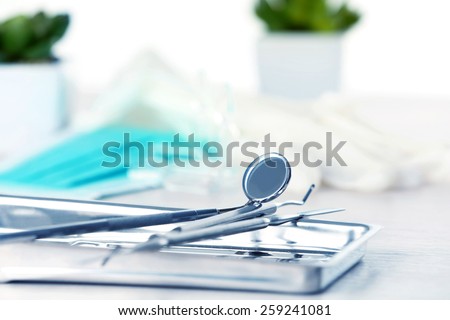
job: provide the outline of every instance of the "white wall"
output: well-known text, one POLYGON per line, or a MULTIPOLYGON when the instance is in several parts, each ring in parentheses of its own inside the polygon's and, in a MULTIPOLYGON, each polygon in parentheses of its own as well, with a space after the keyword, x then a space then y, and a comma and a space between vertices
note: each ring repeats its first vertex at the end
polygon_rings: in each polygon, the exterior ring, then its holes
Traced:
POLYGON ((423 95, 450 96, 450 42, 449 38, 450 24, 449 14, 450 10, 450 2, 439 0, 418 1, 414 0, 356 0, 351 2, 363 11, 364 18, 361 24, 350 33, 347 40, 345 64, 345 77, 344 82, 346 90, 353 92, 369 92, 400 93, 412 95, 423 95))
MULTIPOLYGON (((256 91, 257 83, 254 50, 255 42, 265 31, 252 13, 254 0, 229 0, 225 1, 209 0, 131 0, 123 1, 91 0, 87 1, 65 0, 0 0, 0 19, 22 10, 27 12, 42 8, 53 11, 66 10, 73 15, 73 23, 69 35, 58 48, 58 53, 67 61, 71 75, 81 88, 94 90, 103 87, 136 53, 145 48, 155 48, 171 62, 185 70, 193 72, 205 70, 211 79, 231 82, 234 86, 256 91)), ((364 14, 363 21, 347 35, 344 68, 344 91, 351 93, 361 93, 450 96, 450 47, 448 38, 450 2, 441 0, 416 1, 412 0, 352 0, 352 4, 364 14)))

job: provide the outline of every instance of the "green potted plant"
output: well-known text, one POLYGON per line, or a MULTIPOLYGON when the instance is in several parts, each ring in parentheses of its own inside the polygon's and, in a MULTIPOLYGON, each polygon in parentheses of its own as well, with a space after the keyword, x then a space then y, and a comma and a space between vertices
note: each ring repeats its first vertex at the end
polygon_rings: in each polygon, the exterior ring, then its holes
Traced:
POLYGON ((268 31, 267 35, 258 42, 258 59, 261 90, 267 94, 276 95, 299 99, 310 99, 315 98, 326 92, 338 91, 340 79, 341 59, 341 46, 343 34, 360 19, 359 13, 349 8, 345 2, 337 5, 335 1, 325 0, 258 0, 255 9, 255 13, 264 23, 268 31))
POLYGON ((27 139, 36 139, 55 130, 63 124, 64 118, 64 84, 59 61, 54 55, 53 50, 54 45, 64 36, 69 25, 69 16, 65 14, 49 15, 43 12, 32 15, 17 15, 0 23, 0 151, 7 143, 12 145, 20 143, 27 139))

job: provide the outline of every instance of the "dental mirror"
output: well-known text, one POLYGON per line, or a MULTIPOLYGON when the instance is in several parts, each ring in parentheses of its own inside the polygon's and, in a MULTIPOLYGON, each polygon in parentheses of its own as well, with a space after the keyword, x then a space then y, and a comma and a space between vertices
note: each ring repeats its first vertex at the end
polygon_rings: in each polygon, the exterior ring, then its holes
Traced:
POLYGON ((269 153, 261 156, 257 158, 249 165, 244 174, 243 179, 243 191, 251 203, 261 203, 268 202, 276 198, 284 192, 290 180, 291 174, 291 168, 289 163, 286 158, 279 154, 275 153, 269 153))

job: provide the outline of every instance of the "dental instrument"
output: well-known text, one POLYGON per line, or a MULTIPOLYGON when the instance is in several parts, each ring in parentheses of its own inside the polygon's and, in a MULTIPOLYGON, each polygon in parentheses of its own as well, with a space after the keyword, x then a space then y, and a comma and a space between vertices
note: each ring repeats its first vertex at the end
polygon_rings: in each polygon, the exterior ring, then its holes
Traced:
MULTIPOLYGON (((112 231, 156 225, 175 223, 196 220, 228 212, 244 213, 252 211, 260 207, 262 203, 270 201, 281 195, 288 185, 291 175, 291 168, 286 158, 279 154, 271 153, 257 158, 248 166, 243 177, 243 188, 248 200, 245 204, 237 207, 221 209, 180 210, 129 217, 116 217, 80 222, 49 226, 0 235, 0 243, 23 241, 29 241, 37 239, 59 236, 106 231, 112 231)), ((0 196, 0 205, 11 205, 11 200, 16 205, 30 205, 52 208, 58 208, 62 210, 68 207, 78 206, 87 207, 97 212, 101 208, 126 213, 128 209, 145 212, 145 206, 135 206, 94 202, 85 202, 74 200, 64 200, 26 197, 0 196)))

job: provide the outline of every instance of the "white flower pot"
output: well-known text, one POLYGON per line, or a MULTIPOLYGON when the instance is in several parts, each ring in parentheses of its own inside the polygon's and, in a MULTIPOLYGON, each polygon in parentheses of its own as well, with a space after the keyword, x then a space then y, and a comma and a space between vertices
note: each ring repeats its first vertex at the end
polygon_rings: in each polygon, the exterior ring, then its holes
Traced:
POLYGON ((341 72, 341 52, 342 34, 329 34, 311 33, 291 32, 289 33, 270 33, 259 41, 257 51, 258 65, 261 91, 266 94, 297 99, 314 99, 327 92, 335 92, 339 91, 341 72))
POLYGON ((64 81, 59 63, 49 63, 47 64, 0 64, 0 154, 12 150, 16 150, 26 143, 32 144, 46 138, 64 125, 65 119, 65 98, 64 81))

